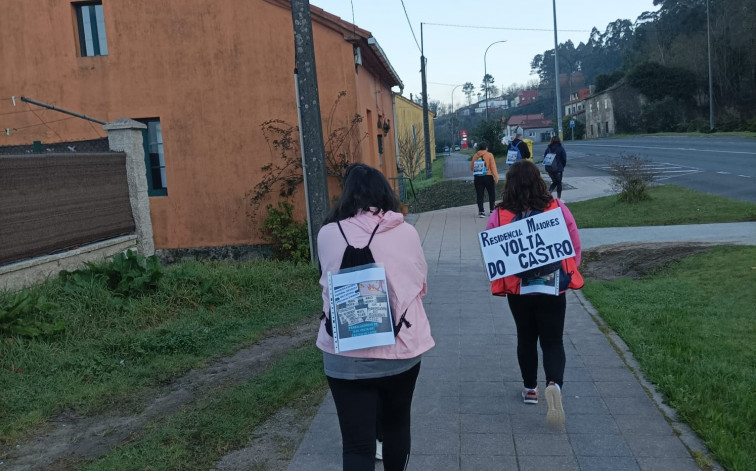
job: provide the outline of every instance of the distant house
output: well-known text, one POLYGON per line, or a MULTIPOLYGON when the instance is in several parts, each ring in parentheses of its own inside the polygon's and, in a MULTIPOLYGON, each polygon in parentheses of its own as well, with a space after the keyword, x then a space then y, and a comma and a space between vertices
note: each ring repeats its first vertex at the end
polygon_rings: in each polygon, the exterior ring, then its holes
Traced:
POLYGON ((514 101, 518 107, 533 103, 538 100, 538 90, 521 90, 518 94, 514 101))
MULTIPOLYGON (((275 188, 263 202, 262 211, 250 215, 250 191, 264 179, 263 167, 280 161, 281 150, 273 147, 280 135, 266 135, 278 122, 288 129, 297 129, 298 120, 294 70, 295 44, 289 0, 253 0, 221 2, 212 0, 108 1, 68 1, 28 0, 5 2, 0 21, 0 97, 25 96, 109 122, 125 116, 148 124, 145 139, 150 212, 156 249, 162 250, 244 246, 267 243, 260 233, 266 203, 274 203, 280 198, 275 188)), ((348 144, 332 151, 342 163, 362 162, 378 168, 390 179, 398 174, 392 87, 403 88, 402 82, 372 34, 317 7, 310 6, 324 141, 337 129, 351 128, 348 144)), ((0 146, 87 140, 105 136, 100 127, 75 118, 62 119, 52 111, 32 114, 4 99, 0 101, 0 127, 14 131, 0 134, 0 146)), ((299 221, 307 215, 302 185, 291 198, 299 221)), ((335 179, 330 180, 330 197, 340 192, 335 179)), ((291 153, 296 157, 299 138, 295 133, 291 153)))
POLYGON ((614 102, 610 88, 585 99, 585 112, 586 138, 591 139, 610 136, 616 133, 616 129, 614 107, 614 102))
POLYGON ((570 95, 570 100, 564 104, 564 116, 576 116, 584 113, 585 105, 585 100, 591 95, 593 86, 590 87, 582 88, 570 95))
POLYGON ((507 109, 509 108, 509 100, 504 98, 499 97, 495 98, 489 98, 487 102, 484 100, 478 103, 475 113, 485 113, 485 107, 488 106, 489 111, 493 110, 497 111, 507 109))
POLYGON ((552 121, 544 118, 543 112, 538 114, 522 115, 514 115, 510 117, 506 123, 506 135, 510 136, 518 132, 522 133, 523 137, 531 139, 535 142, 541 142, 549 139, 552 131, 552 121), (550 134, 545 138, 544 133, 550 134))

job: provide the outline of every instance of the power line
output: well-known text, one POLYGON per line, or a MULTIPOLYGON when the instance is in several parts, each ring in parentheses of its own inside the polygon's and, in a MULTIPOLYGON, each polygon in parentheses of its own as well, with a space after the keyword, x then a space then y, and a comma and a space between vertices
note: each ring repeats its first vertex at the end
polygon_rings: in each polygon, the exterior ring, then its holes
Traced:
POLYGON ((454 87, 459 85, 461 84, 450 84, 434 82, 428 82, 429 84, 445 86, 449 86, 454 87))
POLYGON ((63 118, 46 122, 18 127, 10 128, 10 129, 18 131, 18 130, 39 126, 45 126, 48 124, 72 119, 75 117, 66 117, 68 118, 63 118))
MULTIPOLYGON (((462 25, 452 24, 430 23, 425 23, 423 24, 428 25, 450 27, 459 28, 482 29, 507 30, 518 31, 534 31, 549 32, 553 32, 553 29, 539 28, 524 28, 502 27, 483 26, 477 25, 462 25)), ((557 30, 563 32, 585 32, 589 33, 592 31, 584 30, 557 30)))
POLYGON ((422 49, 419 44, 416 37, 413 29, 403 0, 400 0, 407 20, 415 42, 419 51, 422 55, 422 49))
POLYGON ((30 110, 17 110, 19 111, 14 111, 2 113, 0 113, 0 116, 7 115, 15 114, 20 113, 28 113, 32 111, 30 110))

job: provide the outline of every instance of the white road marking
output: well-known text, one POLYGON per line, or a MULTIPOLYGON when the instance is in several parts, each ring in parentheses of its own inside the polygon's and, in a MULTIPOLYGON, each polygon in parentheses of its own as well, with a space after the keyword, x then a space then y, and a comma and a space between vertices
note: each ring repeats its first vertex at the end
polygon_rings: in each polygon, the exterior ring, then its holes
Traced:
POLYGON ((706 152, 738 154, 756 155, 756 152, 736 151, 730 151, 715 149, 688 148, 674 147, 645 146, 618 145, 600 144, 571 144, 574 145, 580 145, 592 147, 610 147, 627 148, 650 149, 675 150, 684 151, 694 151, 699 152, 705 150, 706 152))

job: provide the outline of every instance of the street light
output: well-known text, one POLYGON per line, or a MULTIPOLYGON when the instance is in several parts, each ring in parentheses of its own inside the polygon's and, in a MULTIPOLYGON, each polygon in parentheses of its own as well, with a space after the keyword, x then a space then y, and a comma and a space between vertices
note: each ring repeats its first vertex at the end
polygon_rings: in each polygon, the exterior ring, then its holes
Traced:
POLYGON ((486 120, 488 120, 488 94, 487 65, 486 56, 489 48, 495 44, 500 43, 506 42, 506 40, 500 40, 502 41, 497 41, 490 44, 486 49, 484 53, 484 77, 485 99, 485 108, 486 120))
POLYGON ((451 116, 450 120, 451 138, 451 142, 450 153, 454 145, 455 139, 454 131, 453 127, 454 123, 454 110, 453 101, 454 91, 459 87, 463 85, 461 84, 455 86, 454 87, 451 93, 451 116))

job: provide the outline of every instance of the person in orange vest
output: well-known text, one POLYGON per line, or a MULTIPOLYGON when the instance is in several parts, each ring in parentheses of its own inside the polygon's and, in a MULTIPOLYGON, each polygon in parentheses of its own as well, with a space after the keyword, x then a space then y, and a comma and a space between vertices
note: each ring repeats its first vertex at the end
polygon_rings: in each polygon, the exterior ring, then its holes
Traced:
MULTIPOLYGON (((525 404, 537 404, 539 397, 537 376, 538 372, 538 342, 541 346, 546 384, 545 394, 548 405, 547 422, 554 427, 562 427, 565 420, 561 391, 566 363, 563 336, 566 307, 566 289, 582 289, 583 279, 577 268, 581 258, 581 249, 579 233, 573 216, 564 204, 553 198, 540 174, 538 167, 530 160, 523 159, 512 164, 507 172, 502 200, 496 207, 496 211, 489 217, 486 230, 512 223, 522 217, 561 208, 575 255, 556 264, 560 281, 559 294, 520 294, 520 289, 524 280, 531 282, 526 274, 520 273, 491 281, 492 294, 506 297, 516 325, 517 333, 517 355, 523 381, 522 398, 525 404)), ((533 276, 549 276, 541 274, 533 276)))
POLYGON ((484 218, 485 215, 483 207, 484 191, 488 191, 489 201, 489 214, 494 211, 495 201, 495 186, 499 179, 495 160, 493 154, 487 151, 487 142, 480 142, 478 145, 478 150, 471 160, 470 170, 473 172, 474 184, 476 192, 478 209, 480 218, 484 218))

